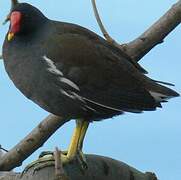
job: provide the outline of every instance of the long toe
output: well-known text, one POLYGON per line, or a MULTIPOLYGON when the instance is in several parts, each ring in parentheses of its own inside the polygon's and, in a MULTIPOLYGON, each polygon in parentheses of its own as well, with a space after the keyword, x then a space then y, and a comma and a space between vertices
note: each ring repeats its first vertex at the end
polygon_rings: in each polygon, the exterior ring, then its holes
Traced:
POLYGON ((88 167, 85 155, 83 153, 81 150, 78 150, 76 154, 70 156, 68 155, 62 154, 61 159, 62 163, 65 164, 70 163, 74 161, 78 161, 77 162, 79 165, 81 170, 84 171, 88 168, 88 167))
POLYGON ((87 168, 88 170, 88 166, 85 155, 83 153, 80 149, 77 154, 77 159, 79 162, 81 168, 84 172, 87 168))
POLYGON ((41 158, 47 155, 52 155, 53 157, 53 151, 44 151, 40 153, 39 158, 41 158))
MULTIPOLYGON (((33 169, 33 173, 34 173, 46 167, 54 166, 55 165, 55 161, 54 157, 53 152, 47 151, 49 152, 44 152, 40 155, 39 159, 38 159, 27 165, 22 173, 22 177, 29 169, 33 169)), ((80 166, 80 168, 83 172, 88 168, 87 164, 86 159, 82 151, 80 150, 74 155, 76 156, 70 156, 70 157, 67 155, 67 151, 65 151, 61 152, 61 162, 64 166, 64 164, 68 164, 74 161, 77 161, 80 166)))

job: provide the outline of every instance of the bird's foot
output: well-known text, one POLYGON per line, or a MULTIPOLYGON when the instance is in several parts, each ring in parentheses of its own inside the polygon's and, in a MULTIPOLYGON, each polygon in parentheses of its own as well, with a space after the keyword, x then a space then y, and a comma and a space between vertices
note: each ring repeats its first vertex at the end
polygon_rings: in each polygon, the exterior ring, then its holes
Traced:
MULTIPOLYGON (((43 152, 39 155, 39 159, 36 160, 31 163, 25 167, 24 172, 23 170, 22 175, 26 173, 29 169, 33 168, 33 174, 42 169, 46 167, 50 167, 55 166, 55 161, 53 152, 49 151, 45 151, 47 152, 43 152)), ((84 155, 82 151, 78 151, 76 155, 74 156, 70 156, 70 158, 67 154, 67 151, 62 151, 61 154, 61 163, 64 165, 72 162, 77 160, 78 164, 79 163, 81 171, 84 172, 88 167, 85 156, 84 155)))
POLYGON ((77 153, 77 156, 76 156, 81 168, 81 170, 84 172, 87 168, 88 170, 88 166, 85 155, 83 153, 80 149, 77 153))
POLYGON ((53 154, 48 154, 44 155, 46 154, 42 155, 42 153, 39 158, 36 160, 32 162, 26 166, 22 173, 22 177, 28 170, 33 168, 33 174, 41 169, 45 168, 46 167, 54 166, 55 162, 54 163, 54 158, 53 154))
MULTIPOLYGON (((53 151, 44 151, 40 153, 39 158, 41 158, 47 155, 52 155, 53 157, 54 153, 53 151)), ((61 154, 66 155, 67 155, 68 151, 61 151, 61 154)))
MULTIPOLYGON (((62 157, 64 158, 63 160, 63 164, 70 162, 73 160, 77 159, 82 168, 82 169, 86 169, 88 168, 87 164, 86 159, 82 151, 80 150, 78 150, 77 154, 74 156, 69 157, 67 156, 68 152, 69 151, 61 151, 62 157), (65 159, 66 157, 66 161, 65 159)), ((52 155, 53 157, 53 152, 51 151, 43 151, 45 152, 41 152, 41 155, 40 153, 39 158, 41 158, 47 155, 52 155)))

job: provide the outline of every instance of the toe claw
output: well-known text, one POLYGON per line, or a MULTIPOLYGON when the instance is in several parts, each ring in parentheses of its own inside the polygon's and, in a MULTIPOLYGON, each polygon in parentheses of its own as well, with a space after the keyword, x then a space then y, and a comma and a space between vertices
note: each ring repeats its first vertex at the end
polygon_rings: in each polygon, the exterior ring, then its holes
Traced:
POLYGON ((79 162, 81 169, 83 172, 88 169, 88 165, 85 157, 83 153, 81 152, 83 151, 78 151, 78 155, 77 158, 79 162))

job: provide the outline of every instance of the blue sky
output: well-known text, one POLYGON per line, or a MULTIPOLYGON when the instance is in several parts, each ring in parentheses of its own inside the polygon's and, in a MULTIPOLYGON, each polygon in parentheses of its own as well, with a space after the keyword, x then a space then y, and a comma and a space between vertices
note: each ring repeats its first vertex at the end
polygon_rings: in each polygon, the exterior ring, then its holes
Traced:
MULTIPOLYGON (((84 152, 94 154, 108 156, 126 163, 142 171, 154 171, 161 180, 168 180, 181 179, 181 168, 180 164, 181 160, 181 117, 181 98, 176 98, 163 105, 163 109, 159 109, 155 112, 148 112, 138 115, 132 114, 128 114, 104 121, 91 124, 86 137, 84 145, 84 152)), ((104 1, 97 0, 98 7, 104 23, 111 36, 121 43, 129 42, 135 38, 140 34, 154 22, 176 2, 176 0, 164 0, 154 1, 136 0, 119 1, 119 0, 104 1)), ((1 101, 0 110, 1 114, 0 125, 0 142, 5 148, 9 149, 17 143, 39 123, 39 122, 49 114, 27 99, 17 90, 9 79, 4 69, 3 62, 0 60, 0 97, 1 101)), ((177 27, 165 40, 163 44, 159 45, 146 55, 140 63, 149 71, 149 76, 153 78, 174 83, 176 84, 175 90, 181 93, 180 67, 181 67, 180 55, 181 47, 180 42, 181 28, 177 27)), ((49 18, 64 21, 75 23, 86 27, 99 34, 101 34, 94 17, 91 5, 90 0, 71 0, 67 1, 51 0, 41 0, 37 1, 29 0, 28 2, 40 8, 49 18)), ((52 150, 56 145, 62 149, 66 149, 68 145, 74 125, 73 120, 58 130, 40 149, 24 162, 23 167, 28 163, 37 157, 40 152, 44 150, 52 150)), ((0 22, 2 22, 8 11, 10 4, 5 0, 1 0, 0 22)), ((0 44, 2 45, 8 26, 0 26, 0 44)))

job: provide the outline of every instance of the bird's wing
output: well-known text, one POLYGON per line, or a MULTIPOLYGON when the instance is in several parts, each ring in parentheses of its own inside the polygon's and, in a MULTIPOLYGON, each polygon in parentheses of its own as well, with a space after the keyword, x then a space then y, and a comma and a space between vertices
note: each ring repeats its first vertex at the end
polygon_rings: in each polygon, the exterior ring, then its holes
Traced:
POLYGON ((133 59, 120 49, 107 41, 100 36, 86 28, 83 27, 76 24, 73 24, 65 22, 53 22, 57 29, 57 31, 64 33, 76 34, 81 36, 88 37, 86 38, 94 40, 98 43, 104 44, 106 47, 111 49, 117 54, 123 58, 124 58, 131 63, 134 67, 138 69, 141 73, 146 74, 148 73, 139 63, 133 60, 133 59))
POLYGON ((66 79, 68 79, 76 85, 80 89, 77 93, 79 97, 80 97, 88 104, 90 108, 94 106, 100 106, 111 109, 117 111, 123 111, 140 112, 144 110, 153 110, 161 104, 156 103, 154 99, 150 94, 144 87, 144 83, 142 82, 144 79, 144 75, 139 72, 137 68, 123 57, 120 56, 109 48, 95 39, 91 39, 85 36, 79 34, 65 33, 63 34, 58 34, 53 41, 52 46, 49 46, 47 50, 48 54, 47 55, 54 63, 57 69, 61 71, 64 75, 66 79))

